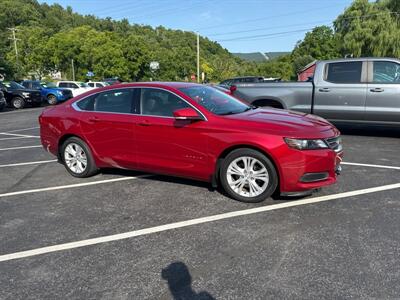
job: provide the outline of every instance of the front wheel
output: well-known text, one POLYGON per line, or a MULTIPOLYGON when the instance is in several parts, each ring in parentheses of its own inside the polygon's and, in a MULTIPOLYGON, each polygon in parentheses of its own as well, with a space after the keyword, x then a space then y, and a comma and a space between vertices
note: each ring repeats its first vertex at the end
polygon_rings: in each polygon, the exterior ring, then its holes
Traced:
POLYGON ((12 107, 16 109, 20 109, 24 108, 25 104, 25 100, 21 97, 16 97, 12 99, 11 103, 12 107))
POLYGON ((47 98, 48 104, 53 105, 57 104, 57 100, 56 96, 52 95, 49 95, 47 98))
POLYGON ((221 185, 228 195, 235 199, 240 201, 253 203, 260 202, 271 196, 277 188, 278 182, 278 176, 275 168, 272 162, 263 154, 256 150, 244 148, 235 150, 228 154, 224 160, 220 169, 220 175, 221 185))
POLYGON ((95 174, 98 170, 95 164, 93 157, 89 148, 85 142, 80 139, 76 137, 71 137, 64 142, 61 148, 61 154, 62 160, 64 165, 67 170, 72 176, 80 178, 89 177, 95 174))

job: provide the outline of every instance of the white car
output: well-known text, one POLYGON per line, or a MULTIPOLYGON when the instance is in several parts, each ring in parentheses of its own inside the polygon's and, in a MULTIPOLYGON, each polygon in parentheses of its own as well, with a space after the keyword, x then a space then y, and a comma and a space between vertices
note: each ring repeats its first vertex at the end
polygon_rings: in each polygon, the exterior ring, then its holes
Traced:
POLYGON ((89 81, 91 82, 87 82, 88 86, 94 88, 99 88, 104 87, 109 85, 111 85, 105 82, 95 82, 89 81))
POLYGON ((60 88, 66 88, 72 91, 74 97, 90 90, 93 89, 93 88, 89 86, 85 83, 84 82, 72 81, 59 81, 55 84, 60 88))

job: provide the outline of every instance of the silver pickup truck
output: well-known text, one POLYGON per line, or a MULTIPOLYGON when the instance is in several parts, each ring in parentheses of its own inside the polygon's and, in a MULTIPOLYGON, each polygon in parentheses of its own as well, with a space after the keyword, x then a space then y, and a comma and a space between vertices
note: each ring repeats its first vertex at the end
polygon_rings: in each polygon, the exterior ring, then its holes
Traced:
POLYGON ((346 59, 323 61, 317 61, 313 79, 308 82, 288 82, 240 84, 232 86, 231 90, 233 95, 256 106, 269 106, 319 115, 335 123, 361 123, 400 126, 400 60, 389 58, 360 58, 358 59, 346 59))

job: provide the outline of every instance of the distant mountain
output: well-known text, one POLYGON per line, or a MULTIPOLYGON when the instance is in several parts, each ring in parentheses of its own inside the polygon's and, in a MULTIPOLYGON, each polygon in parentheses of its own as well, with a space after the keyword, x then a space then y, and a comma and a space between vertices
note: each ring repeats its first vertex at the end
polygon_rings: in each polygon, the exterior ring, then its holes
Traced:
POLYGON ((263 62, 285 55, 290 54, 290 52, 268 52, 264 53, 260 52, 254 52, 252 53, 231 53, 234 55, 242 59, 249 61, 259 62, 263 62))

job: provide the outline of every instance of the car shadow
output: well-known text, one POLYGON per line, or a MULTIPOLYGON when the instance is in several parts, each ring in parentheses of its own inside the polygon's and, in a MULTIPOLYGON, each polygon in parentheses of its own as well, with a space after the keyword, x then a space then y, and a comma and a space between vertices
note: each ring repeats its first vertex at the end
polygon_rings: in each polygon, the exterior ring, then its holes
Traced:
POLYGON ((390 127, 379 126, 365 125, 344 125, 336 124, 335 126, 341 131, 342 135, 364 136, 379 137, 388 137, 399 138, 400 136, 400 128, 390 127))
POLYGON ((161 272, 161 278, 165 280, 167 284, 173 300, 216 300, 212 295, 205 291, 197 292, 192 288, 192 277, 187 266, 182 262, 178 261, 172 263, 165 268, 161 272))

